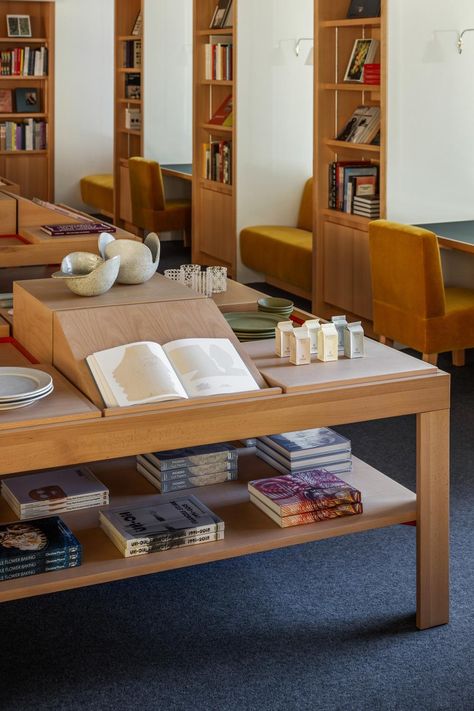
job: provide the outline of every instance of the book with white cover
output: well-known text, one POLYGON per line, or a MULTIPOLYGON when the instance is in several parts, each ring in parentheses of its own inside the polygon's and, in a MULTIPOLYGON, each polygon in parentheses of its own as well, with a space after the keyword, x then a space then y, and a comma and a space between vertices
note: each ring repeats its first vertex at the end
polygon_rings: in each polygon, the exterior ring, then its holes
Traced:
MULTIPOLYGON (((287 474, 307 471, 308 470, 314 468, 314 465, 305 466, 304 462, 294 468, 290 468, 290 465, 286 465, 282 464, 273 457, 265 453, 261 449, 257 448, 256 452, 257 456, 275 469, 283 474, 287 474)), ((337 473, 350 472, 352 469, 352 460, 349 459, 339 461, 325 464, 323 468, 332 473, 337 473)))
POLYGON ((351 450, 347 449, 328 453, 317 456, 315 455, 293 459, 286 457, 257 439, 257 452, 261 451, 279 462, 290 470, 298 470, 302 468, 323 468, 334 463, 351 459, 351 450))
POLYGON ((258 438, 268 446, 278 451, 284 456, 292 460, 296 458, 306 458, 310 455, 314 455, 318 456, 326 453, 351 449, 351 443, 348 439, 329 428, 322 427, 304 430, 287 432, 258 438))
POLYGON ((259 390, 259 386, 230 340, 226 338, 191 338, 172 341, 162 346, 152 341, 136 342, 94 353, 86 358, 88 364, 107 407, 122 407, 171 400, 259 390))
POLYGON ((69 500, 77 502, 83 501, 87 503, 91 499, 98 499, 100 504, 108 503, 109 490, 93 474, 87 467, 79 467, 57 470, 52 470, 3 478, 1 483, 3 496, 9 500, 17 502, 18 507, 22 509, 47 509, 52 510, 62 506, 69 500))

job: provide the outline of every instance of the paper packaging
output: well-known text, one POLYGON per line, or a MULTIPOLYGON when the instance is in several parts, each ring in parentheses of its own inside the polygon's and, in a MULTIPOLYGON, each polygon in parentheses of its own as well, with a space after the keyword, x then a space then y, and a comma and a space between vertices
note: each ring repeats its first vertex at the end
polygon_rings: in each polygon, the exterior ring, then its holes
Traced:
POLYGON ((321 328, 318 333, 318 359, 322 361, 338 361, 338 334, 334 323, 321 324, 321 328))
POLYGON ((294 329, 292 333, 290 333, 290 362, 295 365, 311 364, 311 343, 307 328, 304 326, 299 328, 294 329))
POLYGON ((318 342, 318 331, 320 330, 321 326, 319 319, 311 319, 313 320, 308 320, 304 323, 304 327, 307 329, 310 340, 310 350, 311 354, 317 354, 318 350, 317 344, 318 342))
POLYGON ((344 331, 344 353, 347 358, 359 358, 364 356, 364 331, 361 322, 354 322, 347 325, 344 331))
POLYGON ((331 320, 334 324, 337 330, 338 338, 338 347, 339 353, 344 353, 344 332, 347 325, 346 315, 336 315, 338 316, 333 316, 331 320))
POLYGON ((290 356, 290 337, 293 331, 293 321, 282 322, 284 321, 278 323, 275 332, 275 353, 280 357, 286 357, 290 356))

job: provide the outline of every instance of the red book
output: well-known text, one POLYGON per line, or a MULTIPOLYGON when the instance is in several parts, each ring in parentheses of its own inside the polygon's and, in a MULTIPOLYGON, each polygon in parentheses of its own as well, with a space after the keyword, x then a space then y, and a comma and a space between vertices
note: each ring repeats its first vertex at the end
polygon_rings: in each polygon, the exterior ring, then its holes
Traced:
POLYGON ((232 126, 232 95, 229 95, 224 101, 217 109, 208 123, 215 125, 232 126))

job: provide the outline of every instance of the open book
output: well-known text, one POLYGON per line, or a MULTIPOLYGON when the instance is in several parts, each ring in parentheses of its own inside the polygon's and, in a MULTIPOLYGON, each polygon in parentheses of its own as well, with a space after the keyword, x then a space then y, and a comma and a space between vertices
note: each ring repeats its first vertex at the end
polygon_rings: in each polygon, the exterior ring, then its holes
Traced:
POLYGON ((259 386, 229 339, 223 338, 189 338, 172 341, 162 346, 154 342, 137 342, 96 352, 85 358, 107 407, 121 407, 170 400, 258 390, 259 386))

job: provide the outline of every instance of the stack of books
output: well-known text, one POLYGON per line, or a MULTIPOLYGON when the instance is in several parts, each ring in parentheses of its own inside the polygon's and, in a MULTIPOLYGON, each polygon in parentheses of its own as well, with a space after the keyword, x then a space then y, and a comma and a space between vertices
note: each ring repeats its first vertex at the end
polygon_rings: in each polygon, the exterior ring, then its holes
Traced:
POLYGON ((251 502, 259 508, 282 528, 332 519, 362 513, 361 492, 324 469, 316 469, 305 472, 300 472, 284 476, 262 479, 249 482, 248 487, 251 502))
POLYGON ((330 472, 337 473, 351 471, 352 467, 351 450, 351 441, 329 428, 316 428, 307 430, 298 431, 260 437, 256 441, 257 455, 277 470, 284 474, 323 468, 330 472))
POLYGON ((373 85, 380 85, 381 81, 381 67, 380 63, 365 63, 363 69, 363 83, 373 85))
POLYGON ((366 217, 372 219, 378 219, 380 216, 380 197, 377 195, 372 196, 368 195, 366 196, 356 196, 353 200, 353 214, 366 217))
POLYGON ((1 494, 18 517, 22 520, 62 513, 75 510, 107 505, 109 501, 109 491, 92 473, 87 467, 74 468, 36 473, 3 478, 1 484, 1 494))
POLYGON ((215 444, 213 445, 205 445, 183 449, 139 455, 137 457, 137 470, 144 476, 163 494, 193 487, 215 484, 237 479, 238 473, 238 450, 230 444, 215 444))
POLYGON ((168 501, 106 510, 100 512, 100 526, 125 558, 130 557, 224 539, 224 521, 194 496, 174 498, 168 501))
POLYGON ((59 517, 51 517, 27 522, 15 522, 0 525, 0 581, 80 566, 82 550, 81 545, 69 528, 59 517))
POLYGON ((337 140, 342 141, 360 144, 370 144, 380 129, 380 107, 376 106, 368 106, 362 105, 357 107, 343 128, 337 135, 337 140))
POLYGON ((378 193, 379 171, 378 166, 367 161, 334 161, 329 164, 329 181, 328 208, 335 209, 350 213, 353 209, 353 199, 360 196, 364 197, 378 193))

